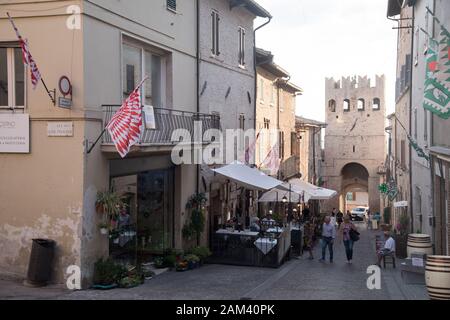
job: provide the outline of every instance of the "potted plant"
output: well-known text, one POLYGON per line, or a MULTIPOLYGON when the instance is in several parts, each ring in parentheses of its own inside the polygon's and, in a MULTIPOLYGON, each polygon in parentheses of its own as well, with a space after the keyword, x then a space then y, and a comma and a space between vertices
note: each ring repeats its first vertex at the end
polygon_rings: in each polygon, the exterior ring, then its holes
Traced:
POLYGON ((120 265, 115 263, 111 260, 106 260, 100 259, 95 263, 94 272, 94 288, 99 289, 105 290, 115 288, 118 284, 121 279, 126 275, 127 271, 124 267, 120 265))
POLYGON ((410 219, 407 213, 402 213, 399 218, 399 222, 396 226, 394 238, 396 243, 396 253, 397 257, 403 259, 407 257, 407 250, 408 232, 410 223, 410 219))
POLYGON ((197 256, 193 254, 190 254, 186 256, 185 259, 188 263, 188 267, 191 271, 199 266, 200 258, 197 256))
POLYGON ((192 254, 198 257, 199 259, 199 264, 202 266, 206 259, 212 255, 211 251, 207 247, 197 246, 199 247, 195 247, 190 250, 190 254, 192 254))
POLYGON ((384 223, 381 227, 383 231, 391 231, 391 208, 389 207, 385 207, 383 215, 384 223))
POLYGON ((186 205, 186 209, 191 211, 190 219, 190 223, 186 225, 183 229, 183 234, 185 238, 189 238, 194 235, 196 236, 197 244, 198 246, 200 243, 200 238, 201 234, 204 230, 205 224, 205 218, 204 213, 205 207, 204 207, 207 201, 205 194, 201 193, 197 193, 191 197, 186 205))
POLYGON ((138 286, 144 283, 145 282, 145 278, 144 273, 139 270, 136 269, 136 268, 132 268, 134 269, 128 271, 126 275, 124 275, 124 277, 119 280, 118 284, 120 288, 133 288, 138 286))
POLYGON ((187 271, 189 268, 188 262, 185 260, 183 260, 176 263, 176 271, 181 272, 187 271))
POLYGON ((126 206, 119 195, 111 190, 106 192, 98 192, 96 202, 96 211, 102 215, 102 221, 99 226, 101 233, 105 235, 108 234, 108 229, 115 229, 121 212, 126 206))
POLYGON ((109 229, 109 227, 107 223, 100 223, 99 225, 100 233, 103 235, 108 235, 109 229))
POLYGON ((158 257, 154 259, 154 264, 155 268, 160 269, 161 269, 165 268, 165 264, 164 257, 158 257))

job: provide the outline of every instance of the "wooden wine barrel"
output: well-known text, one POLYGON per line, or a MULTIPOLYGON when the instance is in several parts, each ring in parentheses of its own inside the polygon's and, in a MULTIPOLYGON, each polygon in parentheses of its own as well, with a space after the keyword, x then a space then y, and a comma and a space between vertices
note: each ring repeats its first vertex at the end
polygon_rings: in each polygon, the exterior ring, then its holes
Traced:
POLYGON ((408 237, 407 250, 407 254, 409 258, 413 253, 431 255, 433 254, 433 249, 430 236, 425 234, 410 234, 408 237))
POLYGON ((450 256, 428 256, 427 259, 425 276, 428 293, 432 300, 450 300, 450 256))

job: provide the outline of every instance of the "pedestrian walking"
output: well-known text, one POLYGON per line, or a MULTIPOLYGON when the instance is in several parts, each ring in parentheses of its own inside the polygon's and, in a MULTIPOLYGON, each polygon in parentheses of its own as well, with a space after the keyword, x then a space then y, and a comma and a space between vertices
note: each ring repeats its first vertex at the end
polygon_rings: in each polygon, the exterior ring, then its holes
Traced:
POLYGON ((344 215, 339 209, 339 211, 336 216, 337 220, 338 228, 338 230, 340 230, 341 224, 342 224, 344 220, 343 217, 344 219, 344 215))
POLYGON ((367 230, 373 230, 372 223, 372 217, 370 209, 368 209, 367 212, 367 230))
POLYGON ((304 227, 304 251, 308 251, 309 253, 309 260, 313 260, 314 258, 313 254, 314 240, 314 235, 315 229, 313 224, 309 221, 307 221, 304 227))
POLYGON ((334 208, 331 214, 331 224, 334 226, 336 226, 337 218, 336 219, 337 212, 338 211, 334 208))
POLYGON ((327 247, 328 247, 330 258, 330 263, 333 263, 333 249, 334 241, 336 237, 336 228, 335 226, 331 224, 331 219, 329 216, 325 218, 325 221, 322 227, 322 237, 321 241, 322 249, 322 257, 319 262, 324 262, 326 257, 326 251, 327 247))
POLYGON ((353 260, 353 253, 354 241, 352 238, 351 234, 352 230, 357 232, 357 230, 355 226, 351 221, 351 220, 347 215, 344 219, 342 231, 342 235, 343 241, 345 247, 347 260, 348 263, 351 264, 353 260))

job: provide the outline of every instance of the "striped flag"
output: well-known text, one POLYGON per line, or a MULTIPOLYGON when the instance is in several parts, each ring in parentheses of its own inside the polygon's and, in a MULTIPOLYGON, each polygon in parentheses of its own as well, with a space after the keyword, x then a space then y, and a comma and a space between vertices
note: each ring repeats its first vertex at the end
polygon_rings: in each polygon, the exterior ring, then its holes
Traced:
POLYGON ((427 53, 426 70, 426 78, 424 90, 424 108, 443 119, 450 119, 450 33, 446 28, 434 15, 427 7, 428 12, 432 15, 434 20, 437 21, 440 27, 440 38, 439 40, 429 36, 429 48, 427 53))
POLYGON ((279 151, 280 145, 278 141, 273 147, 264 161, 261 166, 266 168, 270 170, 270 175, 274 176, 277 175, 280 168, 281 162, 279 151))
POLYGON ((23 63, 27 66, 29 67, 31 74, 31 79, 33 87, 35 90, 38 84, 41 79, 41 75, 37 65, 32 56, 28 46, 28 42, 23 39, 14 23, 14 22, 8 12, 7 15, 14 29, 19 40, 20 45, 22 50, 23 59, 23 63))
POLYGON ((245 162, 248 166, 252 160, 253 161, 256 149, 256 146, 258 142, 261 132, 261 131, 257 134, 256 138, 247 149, 245 155, 245 162))
POLYGON ((143 84, 149 77, 145 77, 141 82, 134 90, 126 100, 118 111, 113 117, 106 127, 111 136, 117 150, 121 157, 125 158, 133 145, 137 144, 140 140, 143 121, 142 117, 141 100, 140 89, 143 84))

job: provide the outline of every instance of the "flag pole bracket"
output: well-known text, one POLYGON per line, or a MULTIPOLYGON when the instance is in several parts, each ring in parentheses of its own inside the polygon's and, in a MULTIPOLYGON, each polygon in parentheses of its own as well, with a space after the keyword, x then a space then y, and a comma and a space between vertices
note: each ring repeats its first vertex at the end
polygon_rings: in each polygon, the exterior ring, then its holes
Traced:
MULTIPOLYGON (((103 136, 106 131, 106 127, 101 133, 94 143, 93 143, 91 147, 88 148, 87 152, 87 154, 90 154, 95 147, 103 136)), ((88 147, 89 145, 89 141, 86 141, 86 146, 88 147)))

